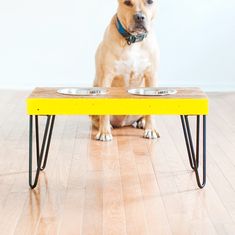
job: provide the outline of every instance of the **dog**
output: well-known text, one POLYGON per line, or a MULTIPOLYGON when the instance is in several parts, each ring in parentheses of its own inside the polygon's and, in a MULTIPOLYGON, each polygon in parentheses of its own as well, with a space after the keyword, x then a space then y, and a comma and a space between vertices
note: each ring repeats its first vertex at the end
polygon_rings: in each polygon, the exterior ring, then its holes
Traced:
MULTIPOLYGON (((156 87, 158 75, 157 74, 159 59, 159 51, 153 28, 153 22, 156 17, 157 7, 157 0, 118 0, 118 7, 117 12, 113 17, 105 33, 103 40, 99 46, 96 53, 96 75, 93 87, 105 87, 107 88, 114 87, 136 88, 141 87, 156 87)), ((111 141, 113 137, 111 131, 112 127, 121 127, 135 125, 136 127, 144 129, 144 138, 153 139, 160 137, 156 129, 156 125, 152 116, 93 116, 92 119, 93 126, 98 127, 98 133, 95 138, 100 141, 111 141)))

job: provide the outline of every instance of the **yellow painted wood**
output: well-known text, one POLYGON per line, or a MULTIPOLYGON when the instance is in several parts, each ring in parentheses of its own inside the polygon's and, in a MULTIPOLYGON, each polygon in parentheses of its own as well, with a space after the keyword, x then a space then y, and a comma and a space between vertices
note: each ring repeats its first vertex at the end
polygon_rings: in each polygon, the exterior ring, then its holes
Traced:
POLYGON ((27 98, 27 113, 30 115, 155 115, 174 115, 191 115, 208 115, 208 98, 163 98, 158 99, 154 98, 147 99, 137 98, 133 99, 129 98, 101 98, 97 99, 91 98, 81 98, 27 98))

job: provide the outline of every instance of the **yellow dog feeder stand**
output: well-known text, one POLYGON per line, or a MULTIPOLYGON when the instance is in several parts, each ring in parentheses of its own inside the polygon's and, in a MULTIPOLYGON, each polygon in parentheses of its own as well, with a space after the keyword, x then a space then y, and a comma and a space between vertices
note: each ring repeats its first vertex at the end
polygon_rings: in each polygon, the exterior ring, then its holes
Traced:
POLYGON ((46 167, 50 145, 55 118, 56 115, 179 115, 181 119, 190 165, 195 173, 198 186, 202 189, 206 183, 206 119, 208 112, 208 99, 205 93, 198 88, 173 88, 178 91, 176 94, 167 96, 143 96, 130 94, 128 91, 122 88, 108 88, 106 94, 102 94, 89 96, 81 95, 76 96, 72 95, 66 95, 58 93, 58 88, 36 88, 27 99, 27 112, 29 116, 29 184, 32 189, 37 186, 39 175, 46 167), (39 142, 39 129, 38 118, 41 116, 46 116, 47 120, 41 146, 39 142), (36 152, 37 165, 36 174, 33 180, 32 160, 33 156, 33 136, 34 124, 35 126, 36 152), (191 132, 189 121, 189 116, 196 116, 196 136, 195 147, 191 132), (203 138, 202 145, 202 169, 202 179, 200 179, 199 172, 200 138, 201 134, 203 138), (201 116, 203 124, 202 135, 200 129, 201 116))

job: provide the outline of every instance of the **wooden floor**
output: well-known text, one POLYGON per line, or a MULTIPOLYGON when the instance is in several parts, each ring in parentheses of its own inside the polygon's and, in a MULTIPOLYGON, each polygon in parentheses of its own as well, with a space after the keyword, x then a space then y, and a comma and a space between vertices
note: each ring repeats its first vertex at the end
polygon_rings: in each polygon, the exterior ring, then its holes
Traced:
POLYGON ((156 141, 151 141, 141 138, 143 131, 132 128, 117 129, 113 131, 114 139, 111 143, 101 143, 94 140, 95 131, 91 129, 89 117, 58 117, 56 121, 47 170, 41 175, 39 186, 34 192, 28 189, 28 118, 25 114, 25 99, 30 92, 16 91, 1 91, 0 98, 0 235, 18 234, 27 235, 39 234, 92 235, 127 235, 151 234, 155 235, 166 234, 182 235, 199 234, 204 235, 221 234, 235 235, 235 93, 210 94, 210 114, 208 120, 208 182, 205 189, 199 190, 196 184, 194 175, 190 169, 179 118, 172 116, 156 117, 161 139, 156 141))

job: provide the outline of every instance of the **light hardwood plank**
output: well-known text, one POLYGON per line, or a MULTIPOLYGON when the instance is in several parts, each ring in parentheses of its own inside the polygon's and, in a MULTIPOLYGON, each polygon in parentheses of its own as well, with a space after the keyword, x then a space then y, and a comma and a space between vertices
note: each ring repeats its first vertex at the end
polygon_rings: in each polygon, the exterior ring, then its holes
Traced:
POLYGON ((131 147, 131 143, 132 137, 127 134, 127 136, 123 135, 125 134, 127 129, 119 130, 120 135, 118 138, 118 145, 119 153, 120 169, 122 182, 123 202, 124 200, 126 223, 126 230, 128 235, 149 234, 148 230, 146 217, 145 215, 144 206, 141 189, 137 168, 135 161, 135 157, 131 147))
POLYGON ((67 235, 67 234, 76 235, 82 234, 83 217, 84 213, 85 195, 85 191, 87 179, 88 154, 88 148, 90 141, 90 126, 86 119, 83 118, 80 122, 78 131, 75 142, 74 151, 68 183, 66 194, 64 202, 60 216, 60 223, 58 229, 58 234, 67 235))

